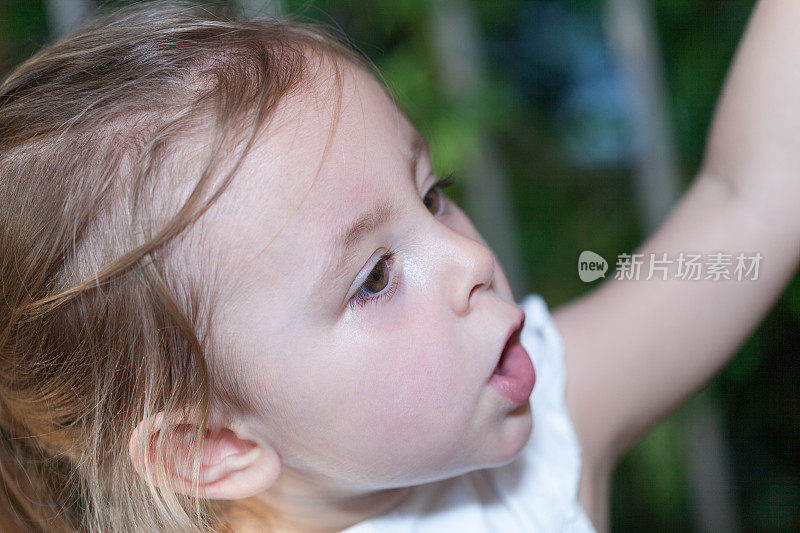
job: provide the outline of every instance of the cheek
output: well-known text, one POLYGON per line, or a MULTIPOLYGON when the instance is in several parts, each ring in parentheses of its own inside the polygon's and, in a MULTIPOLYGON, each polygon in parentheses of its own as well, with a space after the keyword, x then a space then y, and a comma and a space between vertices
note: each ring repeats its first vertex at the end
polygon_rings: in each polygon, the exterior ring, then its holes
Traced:
POLYGON ((459 451, 475 438, 470 431, 477 398, 475 380, 463 371, 466 355, 462 347, 451 341, 452 328, 442 331, 431 328, 428 321, 413 313, 405 313, 410 316, 404 326, 367 338, 357 334, 341 340, 331 340, 324 362, 301 369, 284 383, 294 391, 295 402, 281 402, 279 420, 273 418, 270 431, 281 445, 281 454, 292 466, 315 465, 319 472, 336 479, 346 476, 355 485, 390 485, 394 483, 425 482, 429 476, 444 472, 458 461, 459 451))
POLYGON ((431 415, 450 409, 469 392, 468 375, 459 373, 467 356, 455 338, 440 331, 430 331, 434 328, 428 327, 416 341, 411 340, 406 336, 398 336, 396 349, 386 354, 394 358, 387 362, 392 371, 384 373, 380 372, 375 377, 380 387, 390 397, 397 408, 406 412, 421 411, 431 415))
POLYGON ((388 479, 419 480, 446 467, 452 462, 459 447, 470 440, 469 425, 472 399, 464 393, 465 387, 445 371, 443 367, 429 364, 427 357, 417 355, 409 358, 406 365, 395 367, 397 371, 390 374, 376 373, 368 376, 356 387, 348 401, 342 405, 341 420, 349 422, 342 427, 343 431, 335 445, 355 446, 358 466, 388 479))
POLYGON ((393 405, 400 413, 423 413, 431 416, 449 409, 470 394, 473 384, 467 368, 470 354, 466 351, 470 345, 469 332, 461 330, 459 321, 453 316, 430 275, 422 272, 413 272, 421 268, 407 264, 403 290, 380 310, 368 310, 369 317, 364 330, 354 337, 358 344, 353 350, 357 363, 364 370, 355 393, 393 405))
POLYGON ((360 374, 352 389, 343 388, 338 395, 339 412, 346 420, 344 440, 351 441, 358 440, 362 453, 373 460, 401 466, 406 471, 418 468, 420 473, 432 471, 449 461, 455 452, 470 439, 470 426, 480 394, 480 380, 470 360, 477 355, 468 351, 470 344, 463 332, 457 331, 455 322, 445 314, 424 313, 424 308, 418 306, 414 309, 400 309, 405 320, 381 338, 380 343, 366 342, 354 352, 368 356, 358 356, 360 374))

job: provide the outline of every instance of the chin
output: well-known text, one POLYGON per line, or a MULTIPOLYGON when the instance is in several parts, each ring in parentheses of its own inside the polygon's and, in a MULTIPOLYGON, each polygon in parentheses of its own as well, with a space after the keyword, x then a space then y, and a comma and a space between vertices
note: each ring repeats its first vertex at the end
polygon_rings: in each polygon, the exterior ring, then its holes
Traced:
POLYGON ((529 401, 508 413, 504 421, 501 434, 497 441, 498 447, 498 456, 495 464, 491 465, 491 467, 503 466, 515 460, 522 452, 530 438, 533 426, 533 419, 529 401))

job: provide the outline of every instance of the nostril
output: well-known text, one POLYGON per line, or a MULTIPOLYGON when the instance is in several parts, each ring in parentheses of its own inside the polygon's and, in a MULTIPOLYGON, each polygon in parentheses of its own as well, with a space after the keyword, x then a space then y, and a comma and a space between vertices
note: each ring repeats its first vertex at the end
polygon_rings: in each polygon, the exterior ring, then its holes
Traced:
POLYGON ((472 299, 475 292, 482 284, 481 284, 474 286, 469 295, 469 299, 471 300, 472 299))
POLYGON ((486 290, 488 291, 492 289, 495 279, 495 270, 496 264, 492 257, 491 263, 487 262, 484 267, 483 274, 477 273, 480 277, 475 280, 475 284, 472 288, 468 297, 468 301, 472 300, 474 294, 479 290, 486 290))
POLYGON ((471 300, 476 291, 482 288, 489 289, 490 289, 492 284, 491 282, 488 286, 484 283, 479 283, 474 286, 471 291, 469 295, 469 299, 471 300))

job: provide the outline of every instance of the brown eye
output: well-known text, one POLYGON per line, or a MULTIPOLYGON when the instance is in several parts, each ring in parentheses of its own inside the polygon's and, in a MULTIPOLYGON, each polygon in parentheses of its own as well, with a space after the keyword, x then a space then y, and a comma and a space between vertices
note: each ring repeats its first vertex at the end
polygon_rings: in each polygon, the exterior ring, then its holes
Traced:
POLYGON ((434 216, 438 217, 443 212, 446 196, 443 195, 442 189, 454 184, 452 172, 450 175, 443 179, 439 179, 428 191, 423 198, 423 202, 426 207, 434 216))
POLYGON ((377 293, 382 291, 386 287, 389 278, 389 274, 386 262, 382 260, 377 263, 375 267, 366 278, 363 285, 364 288, 371 293, 377 293))
POLYGON ((393 275, 395 251, 389 251, 383 255, 375 265, 373 269, 364 280, 358 290, 348 302, 353 308, 358 308, 369 303, 376 303, 383 299, 390 299, 394 294, 398 286, 400 275, 393 275))
POLYGON ((423 199, 424 204, 432 214, 436 215, 439 213, 441 201, 440 193, 438 187, 434 186, 428 192, 423 199))

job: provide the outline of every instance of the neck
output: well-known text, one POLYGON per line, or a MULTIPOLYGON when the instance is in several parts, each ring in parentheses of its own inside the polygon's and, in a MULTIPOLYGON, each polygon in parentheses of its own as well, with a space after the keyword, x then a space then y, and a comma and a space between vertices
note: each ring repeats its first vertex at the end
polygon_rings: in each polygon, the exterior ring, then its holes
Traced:
POLYGON ((236 532, 264 531, 265 523, 270 525, 275 533, 292 533, 296 532, 315 533, 337 532, 363 521, 386 513, 395 507, 412 492, 413 487, 407 487, 374 491, 356 491, 325 486, 292 471, 284 470, 275 485, 269 491, 233 504, 230 518, 236 532))

